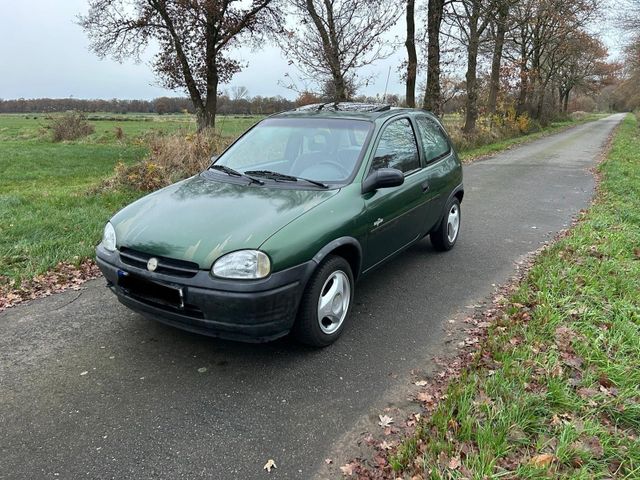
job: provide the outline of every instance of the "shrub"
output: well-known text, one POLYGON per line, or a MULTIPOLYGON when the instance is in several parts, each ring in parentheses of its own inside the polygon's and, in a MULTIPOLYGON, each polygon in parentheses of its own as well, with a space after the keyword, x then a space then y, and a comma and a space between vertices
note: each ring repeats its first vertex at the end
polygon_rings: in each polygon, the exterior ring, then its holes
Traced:
POLYGON ((68 112, 54 118, 53 119, 49 126, 52 133, 52 140, 55 142, 66 140, 75 140, 92 134, 95 130, 93 126, 87 121, 85 115, 79 112, 68 112))
POLYGON ((124 134, 123 130, 120 126, 116 126, 114 129, 115 136, 117 140, 121 140, 124 138, 124 134))
POLYGON ((124 187, 142 191, 152 191, 201 172, 210 164, 212 155, 220 153, 233 140, 213 132, 193 133, 181 133, 165 135, 154 132, 146 135, 144 141, 149 147, 150 152, 142 161, 133 165, 126 165, 121 163, 116 166, 114 175, 103 187, 111 188, 118 187, 124 187))
POLYGON ((571 113, 570 116, 572 120, 577 121, 585 119, 588 115, 588 113, 584 111, 575 111, 571 113))

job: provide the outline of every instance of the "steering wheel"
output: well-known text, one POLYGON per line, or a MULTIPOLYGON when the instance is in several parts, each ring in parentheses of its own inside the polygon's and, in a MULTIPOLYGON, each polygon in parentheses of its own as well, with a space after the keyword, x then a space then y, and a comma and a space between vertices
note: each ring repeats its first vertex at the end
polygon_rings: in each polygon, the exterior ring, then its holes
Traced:
POLYGON ((327 164, 333 167, 337 170, 344 175, 345 178, 349 177, 350 173, 344 166, 337 162, 332 160, 325 160, 318 163, 317 166, 324 165, 322 164, 327 164))

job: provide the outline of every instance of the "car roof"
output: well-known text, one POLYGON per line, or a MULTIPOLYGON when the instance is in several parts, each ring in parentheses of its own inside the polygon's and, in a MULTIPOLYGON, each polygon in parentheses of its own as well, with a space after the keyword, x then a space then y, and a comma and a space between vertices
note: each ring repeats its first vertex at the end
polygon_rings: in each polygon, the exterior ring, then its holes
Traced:
POLYGON ((279 113, 272 116, 269 118, 329 118, 361 120, 374 121, 383 117, 389 117, 405 113, 415 112, 426 113, 430 113, 425 110, 409 108, 394 107, 387 104, 377 104, 350 102, 332 102, 328 103, 321 103, 303 106, 295 109, 279 113))

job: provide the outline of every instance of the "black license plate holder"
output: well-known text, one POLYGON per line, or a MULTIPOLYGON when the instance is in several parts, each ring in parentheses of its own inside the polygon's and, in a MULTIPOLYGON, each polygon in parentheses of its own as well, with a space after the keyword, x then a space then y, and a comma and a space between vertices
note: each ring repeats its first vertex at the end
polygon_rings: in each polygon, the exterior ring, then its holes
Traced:
POLYGON ((148 280, 144 278, 121 270, 118 274, 118 285, 123 291, 127 295, 154 303, 179 309, 184 309, 184 295, 183 288, 169 285, 148 280))

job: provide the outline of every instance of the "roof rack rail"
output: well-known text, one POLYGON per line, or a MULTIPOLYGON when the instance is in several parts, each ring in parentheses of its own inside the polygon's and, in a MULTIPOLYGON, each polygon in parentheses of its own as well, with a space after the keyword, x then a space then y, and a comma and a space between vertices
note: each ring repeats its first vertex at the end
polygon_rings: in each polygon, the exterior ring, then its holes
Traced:
POLYGON ((343 112, 366 112, 371 113, 378 112, 382 112, 390 110, 392 106, 388 104, 374 104, 354 102, 327 102, 325 103, 319 103, 302 106, 295 109, 297 111, 314 111, 319 112, 323 110, 327 110, 343 112))

